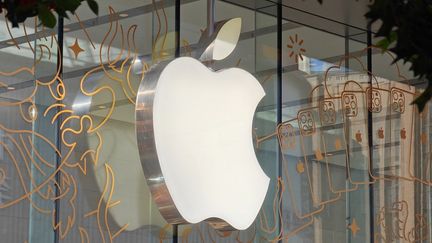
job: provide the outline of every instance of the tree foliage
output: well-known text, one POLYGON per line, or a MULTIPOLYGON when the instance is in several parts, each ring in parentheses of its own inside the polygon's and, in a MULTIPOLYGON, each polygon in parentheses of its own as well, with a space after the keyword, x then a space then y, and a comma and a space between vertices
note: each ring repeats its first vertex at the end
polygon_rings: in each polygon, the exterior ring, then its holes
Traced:
POLYGON ((432 0, 376 0, 369 6, 369 10, 365 16, 371 24, 380 20, 381 24, 375 37, 386 37, 381 41, 376 44, 394 53, 396 56, 395 62, 401 60, 410 64, 410 68, 416 77, 421 78, 426 78, 428 81, 428 85, 424 92, 413 102, 417 105, 421 112, 432 96, 432 0))
POLYGON ((79 6, 80 6, 82 2, 86 2, 92 11, 96 14, 98 14, 98 3, 94 0, 0 0, 0 13, 6 10, 6 18, 11 22, 13 27, 18 27, 18 24, 24 22, 28 18, 37 16, 41 22, 41 24, 47 27, 51 28, 55 27, 57 18, 54 14, 55 11, 58 15, 58 16, 68 18, 68 13, 74 13, 79 6))

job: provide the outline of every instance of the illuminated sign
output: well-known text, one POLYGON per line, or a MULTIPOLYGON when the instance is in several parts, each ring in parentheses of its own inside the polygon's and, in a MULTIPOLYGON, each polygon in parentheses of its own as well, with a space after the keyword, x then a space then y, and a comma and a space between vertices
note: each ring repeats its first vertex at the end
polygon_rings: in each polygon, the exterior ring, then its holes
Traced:
MULTIPOLYGON (((252 123, 256 107, 265 93, 259 82, 247 71, 237 68, 215 71, 209 69, 198 60, 190 57, 183 57, 160 63, 150 69, 140 86, 137 99, 136 111, 138 144, 145 176, 151 192, 161 213, 168 222, 173 224, 196 223, 207 220, 217 229, 246 229, 253 223, 265 198, 269 183, 269 179, 262 170, 255 155, 252 136, 252 123)), ((221 60, 230 54, 238 41, 241 24, 241 19, 232 19, 216 25, 216 33, 200 60, 221 60)))

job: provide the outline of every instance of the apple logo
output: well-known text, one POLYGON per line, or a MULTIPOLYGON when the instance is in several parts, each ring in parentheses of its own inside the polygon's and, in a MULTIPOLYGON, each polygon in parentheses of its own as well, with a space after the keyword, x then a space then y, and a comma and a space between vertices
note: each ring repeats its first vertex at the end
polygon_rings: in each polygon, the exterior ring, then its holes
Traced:
POLYGON ((239 38, 241 27, 241 18, 236 18, 217 23, 213 34, 200 40, 204 51, 200 58, 182 57, 158 63, 148 71, 138 90, 136 106, 136 123, 138 146, 145 177, 153 197, 163 217, 171 224, 197 223, 206 220, 216 229, 225 230, 236 229, 240 230, 247 229, 254 221, 264 201, 269 185, 269 179, 260 166, 254 151, 252 122, 257 105, 266 93, 252 74, 239 68, 230 68, 223 70, 213 71, 202 63, 224 59, 233 51, 239 38))
POLYGON ((404 127, 402 130, 401 128, 400 135, 401 139, 405 140, 406 138, 406 130, 404 127))
POLYGON ((378 137, 381 139, 385 138, 384 137, 384 131, 382 127, 378 130, 378 137))
POLYGON ((356 141, 359 143, 363 142, 362 141, 362 132, 361 134, 360 130, 358 130, 355 137, 356 137, 356 141))

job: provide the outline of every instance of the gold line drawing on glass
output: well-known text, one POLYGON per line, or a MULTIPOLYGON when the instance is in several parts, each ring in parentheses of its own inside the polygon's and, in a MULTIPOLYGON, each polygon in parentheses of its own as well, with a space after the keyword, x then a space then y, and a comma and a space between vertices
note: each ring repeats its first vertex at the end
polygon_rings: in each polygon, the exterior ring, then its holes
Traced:
MULTIPOLYGON (((0 107, 15 107, 19 118, 29 124, 43 117, 50 118, 51 125, 63 117, 61 140, 66 151, 58 151, 52 141, 35 131, 14 129, 0 125, 0 129, 6 132, 0 145, 4 151, 4 155, 10 162, 13 167, 17 166, 19 170, 0 168, 0 181, 7 182, 12 179, 22 183, 22 194, 15 198, 6 198, 0 205, 0 209, 12 207, 25 200, 37 211, 45 215, 55 214, 32 199, 30 195, 36 195, 46 200, 63 199, 71 210, 71 214, 66 216, 56 225, 51 225, 59 230, 62 239, 71 234, 73 228, 78 228, 82 242, 89 242, 88 229, 80 225, 76 214, 76 191, 81 179, 76 177, 70 172, 76 169, 86 177, 90 166, 100 162, 100 151, 106 141, 100 131, 107 124, 84 114, 77 114, 71 107, 55 102, 46 107, 38 107, 34 101, 34 94, 45 88, 55 101, 63 101, 70 91, 66 89, 63 79, 54 73, 49 82, 37 80, 34 88, 27 97, 15 102, 1 102, 0 107), (83 151, 75 160, 70 157, 80 144, 78 136, 91 134, 95 136, 98 142, 97 149, 83 151), (53 171, 55 164, 39 153, 33 139, 35 138, 43 142, 45 146, 61 157, 60 167, 53 171), (29 167, 34 167, 36 172, 44 177, 44 181, 38 183, 29 172, 29 167), (60 172, 62 180, 57 182, 53 176, 60 172), (54 190, 60 191, 60 196, 55 195, 54 190), (12 149, 16 149, 17 153, 11 153, 12 149), (72 127, 72 122, 78 127, 72 127), (34 187, 31 191, 29 184, 34 187), (85 126, 91 124, 89 129, 85 126)), ((367 109, 375 114, 381 114, 384 110, 384 104, 390 100, 393 114, 398 114, 405 117, 405 125, 400 127, 400 141, 404 150, 400 154, 405 154, 408 168, 403 174, 393 171, 382 173, 374 168, 367 169, 374 179, 373 184, 382 180, 397 181, 406 181, 410 183, 420 183, 426 186, 431 186, 432 182, 426 174, 421 177, 415 174, 415 168, 422 165, 416 163, 428 163, 425 168, 430 168, 430 161, 416 161, 410 156, 413 152, 414 127, 413 118, 419 114, 407 109, 416 92, 406 86, 388 87, 373 81, 373 88, 361 86, 361 90, 348 90, 349 86, 356 83, 350 82, 347 86, 347 96, 353 93, 357 104, 364 104, 362 109, 367 109), (373 94, 380 98, 374 103, 373 94)), ((100 49, 100 65, 106 65, 87 72, 82 77, 81 91, 91 97, 101 91, 94 92, 85 85, 88 78, 97 72, 103 72, 121 85, 121 92, 126 93, 128 102, 135 103, 136 92, 132 87, 130 77, 117 76, 118 73, 132 73, 119 54, 111 58, 111 42, 116 38, 124 39, 122 54, 130 61, 137 60, 133 50, 129 56, 126 49, 135 50, 134 37, 136 26, 127 27, 115 23, 115 12, 112 8, 111 15, 112 32, 107 33, 104 49, 100 49)), ((121 206, 123 200, 111 201, 103 205, 115 185, 116 175, 113 168, 106 164, 103 168, 107 179, 103 183, 107 197, 100 197, 97 203, 101 205, 88 212, 84 218, 95 217, 101 225, 97 229, 102 233, 100 241, 109 242, 116 238, 123 232, 127 230, 128 224, 112 229, 104 219, 109 216, 110 209, 121 206)), ((258 229, 269 234, 265 240, 272 242, 282 239, 287 239, 299 233, 314 223, 314 217, 325 210, 324 205, 311 215, 299 215, 310 221, 289 232, 283 231, 275 237, 269 235, 275 232, 278 221, 282 221, 282 199, 276 195, 273 199, 272 211, 274 223, 264 209, 260 211, 259 218, 251 231, 253 236, 243 242, 252 241, 258 229)), ((34 75, 38 64, 43 60, 55 57, 57 45, 55 36, 51 34, 51 46, 45 36, 47 43, 34 46, 29 42, 28 33, 24 33, 25 42, 33 53, 38 51, 34 65, 20 67, 12 71, 1 70, 0 74, 6 76, 17 76, 24 73, 34 75)), ((284 176, 277 181, 276 190, 285 192, 286 188, 293 199, 298 195, 292 192, 292 185, 288 182, 288 178, 299 171, 290 171, 289 164, 299 161, 284 161, 284 176)), ((336 100, 342 100, 341 94, 325 96, 318 106, 319 119, 314 122, 329 123, 333 119, 325 116, 324 106, 336 105, 336 100)), ((281 149, 286 150, 301 144, 299 140, 294 143, 284 141, 295 135, 285 136, 286 131, 277 129, 270 135, 257 138, 257 144, 279 135, 281 149)), ((416 232, 423 227, 428 227, 427 219, 421 215, 413 215, 416 222, 415 227, 406 230, 402 237, 414 243, 425 238, 416 238, 416 232)), ((210 235, 212 241, 232 237, 239 241, 240 231, 229 234, 215 231, 210 227, 202 229, 195 225, 190 228, 202 235, 210 235)), ((319 151, 327 166, 331 161, 328 141, 323 141, 323 149, 319 151)), ((5 21, 12 43, 12 48, 22 49, 9 29, 7 21, 5 21)), ((111 85, 105 85, 102 90, 109 94, 118 93, 111 85)), ((394 138, 387 127, 383 127, 384 131, 383 139, 394 138)), ((342 136, 338 147, 342 150, 346 150, 346 140, 342 136)), ((422 144, 428 145, 428 134, 421 134, 422 144)), ((6 82, 0 81, 0 88, 15 88, 6 82)), ((191 56, 196 54, 185 41, 185 47, 191 56)), ((335 195, 346 192, 331 185, 335 195)), ((367 131, 361 131, 362 142, 366 144, 367 131)), ((396 220, 405 220, 394 214, 388 214, 396 220)), ((170 226, 166 225, 161 231, 165 230, 168 234, 170 226)), ((354 184, 351 190, 355 190, 361 184, 354 184)), ((144 70, 148 69, 147 63, 142 62, 144 70)), ((344 125, 343 131, 349 130, 349 125, 344 125)), ((163 56, 164 51, 158 50, 159 55, 163 56)), ((107 111, 111 108, 111 103, 108 103, 107 111)), ((386 211, 396 211, 393 207, 386 211)), ((187 229, 183 237, 187 239, 187 229)), ((111 119, 109 112, 106 121, 111 119)), ((159 28, 165 23, 159 22, 159 28)), ((270 80, 270 75, 263 82, 270 80)), ((146 75, 143 71, 141 79, 146 75)), ((322 170, 326 176, 327 170, 322 170)), ((112 102, 116 102, 114 95, 112 102)), ((87 36, 92 45, 92 40, 87 36)))

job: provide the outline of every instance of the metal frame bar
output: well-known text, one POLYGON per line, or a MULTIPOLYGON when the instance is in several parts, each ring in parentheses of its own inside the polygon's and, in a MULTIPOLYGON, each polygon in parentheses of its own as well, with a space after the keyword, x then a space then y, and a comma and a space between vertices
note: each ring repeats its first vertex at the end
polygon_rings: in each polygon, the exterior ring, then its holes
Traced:
MULTIPOLYGON (((63 71, 63 48, 64 42, 63 44, 64 34, 64 18, 59 16, 58 21, 58 38, 59 52, 57 55, 57 65, 56 70, 59 74, 60 77, 62 77, 63 71)), ((55 225, 58 225, 60 218, 60 209, 61 205, 60 196, 60 192, 58 187, 56 187, 55 192, 56 198, 55 203, 55 225)), ((56 123, 57 136, 56 141, 56 146, 59 152, 61 149, 61 140, 58 138, 61 133, 61 129, 60 129, 62 122, 62 117, 60 116, 56 123)), ((60 243, 60 231, 59 233, 60 228, 56 228, 58 229, 54 229, 54 243, 60 243)), ((56 171, 60 167, 61 161, 61 157, 58 155, 56 155, 56 171)), ((55 176, 55 179, 58 184, 60 184, 61 176, 60 171, 58 171, 55 176)), ((57 113, 61 112, 61 107, 57 107, 57 113)), ((57 101, 57 103, 62 103, 62 101, 57 101)))
MULTIPOLYGON (((374 214, 374 183, 369 183, 369 211, 370 243, 374 243, 374 214)), ((368 135, 370 163, 369 168, 373 168, 373 116, 372 112, 368 109, 368 118, 367 122, 368 128, 368 135)), ((369 87, 371 88, 373 87, 372 66, 372 49, 368 47, 367 52, 367 67, 369 79, 369 87)), ((372 33, 370 24, 368 24, 367 39, 367 46, 372 46, 372 33)), ((369 181, 374 181, 373 177, 369 176, 369 181)), ((372 95, 372 93, 369 94, 372 95)))

